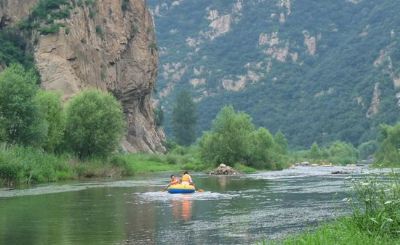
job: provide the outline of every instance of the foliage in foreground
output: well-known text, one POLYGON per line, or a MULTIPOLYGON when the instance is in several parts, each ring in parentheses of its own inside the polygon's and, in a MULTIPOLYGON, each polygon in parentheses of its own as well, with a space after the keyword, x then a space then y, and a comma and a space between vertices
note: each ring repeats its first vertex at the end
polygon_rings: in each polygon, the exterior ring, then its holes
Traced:
POLYGON ((285 240, 277 242, 271 242, 265 241, 261 243, 267 245, 271 244, 278 245, 276 244, 289 245, 350 245, 348 244, 357 245, 389 245, 396 244, 400 243, 400 239, 393 238, 386 236, 370 236, 366 233, 358 228, 354 223, 351 218, 343 218, 338 220, 333 223, 323 225, 318 228, 314 231, 309 231, 297 236, 286 238, 285 240))
POLYGON ((356 244, 365 245, 369 244, 373 245, 378 244, 400 244, 400 174, 391 174, 390 176, 380 177, 374 176, 365 178, 361 181, 357 181, 353 183, 354 194, 349 200, 353 208, 353 212, 351 216, 339 219, 332 223, 323 225, 314 231, 304 233, 297 236, 287 238, 283 241, 273 242, 264 241, 263 244, 302 244, 306 245, 313 244, 334 244, 339 245, 356 244))
POLYGON ((376 176, 369 177, 359 182, 355 182, 353 186, 355 191, 354 199, 353 222, 362 230, 372 236, 387 236, 400 239, 400 174, 392 173, 388 178, 388 179, 376 176))

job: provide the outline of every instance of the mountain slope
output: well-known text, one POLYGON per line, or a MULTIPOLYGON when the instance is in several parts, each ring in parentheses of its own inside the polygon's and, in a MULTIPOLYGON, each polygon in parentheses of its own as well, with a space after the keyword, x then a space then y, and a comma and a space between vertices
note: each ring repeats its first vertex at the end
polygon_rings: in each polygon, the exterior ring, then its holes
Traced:
MULTIPOLYGON (((399 40, 400 12, 400 2, 386 0, 378 2, 371 0, 342 0, 338 1, 296 0, 247 0, 223 1, 207 0, 201 1, 183 0, 177 1, 151 0, 150 5, 155 18, 160 58, 158 96, 168 116, 176 92, 182 89, 190 89, 199 103, 199 133, 209 127, 212 120, 223 104, 233 104, 235 108, 250 113, 257 125, 266 127, 274 132, 281 130, 288 138, 291 145, 307 147, 315 141, 322 144, 339 139, 357 144, 375 137, 378 123, 393 123, 399 119, 398 90, 400 83, 399 63, 400 59, 399 40)), ((171 132, 167 120, 166 131, 171 132)))

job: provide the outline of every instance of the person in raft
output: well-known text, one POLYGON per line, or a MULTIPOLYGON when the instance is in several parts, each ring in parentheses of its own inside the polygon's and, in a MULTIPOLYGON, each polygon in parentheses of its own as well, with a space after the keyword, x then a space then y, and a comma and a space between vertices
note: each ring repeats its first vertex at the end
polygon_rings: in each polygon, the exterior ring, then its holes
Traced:
POLYGON ((194 184, 190 175, 189 175, 188 171, 185 171, 182 177, 181 178, 181 184, 186 185, 194 185, 194 184))
POLYGON ((171 175, 170 178, 170 182, 167 187, 167 188, 171 186, 172 185, 179 184, 180 182, 179 178, 175 177, 177 176, 171 175))

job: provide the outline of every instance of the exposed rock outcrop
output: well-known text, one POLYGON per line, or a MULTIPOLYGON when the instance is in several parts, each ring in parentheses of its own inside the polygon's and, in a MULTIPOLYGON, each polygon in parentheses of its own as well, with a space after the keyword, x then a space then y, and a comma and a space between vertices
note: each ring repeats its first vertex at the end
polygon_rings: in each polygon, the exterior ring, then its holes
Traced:
MULTIPOLYGON (((164 137, 163 132, 157 129, 153 118, 153 109, 151 103, 151 96, 155 83, 157 73, 158 55, 155 39, 153 20, 144 1, 140 0, 98 0, 92 5, 74 5, 68 18, 60 21, 66 26, 57 33, 49 35, 39 35, 35 46, 34 57, 42 79, 42 87, 47 90, 60 91, 66 100, 81 90, 88 88, 96 88, 109 91, 117 97, 122 103, 127 123, 127 134, 123 144, 127 151, 161 152, 165 150, 162 144, 164 137)), ((2 4, 0 7, 0 18, 16 21, 26 15, 27 10, 31 9, 38 0, 0 0, 2 4), (7 9, 7 13, 1 9, 7 9)))
POLYGON ((217 168, 209 173, 211 175, 237 175, 240 173, 238 172, 229 166, 228 166, 224 164, 220 164, 217 168))

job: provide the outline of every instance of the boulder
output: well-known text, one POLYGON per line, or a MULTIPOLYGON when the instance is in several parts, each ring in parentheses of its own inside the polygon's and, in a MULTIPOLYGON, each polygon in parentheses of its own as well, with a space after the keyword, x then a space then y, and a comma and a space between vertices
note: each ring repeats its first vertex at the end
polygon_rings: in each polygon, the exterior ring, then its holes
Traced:
POLYGON ((238 175, 239 173, 239 172, 235 170, 231 167, 224 164, 220 164, 218 167, 209 173, 211 175, 238 175))
POLYGON ((331 174, 350 174, 350 172, 341 170, 337 170, 339 171, 332 171, 331 174))

